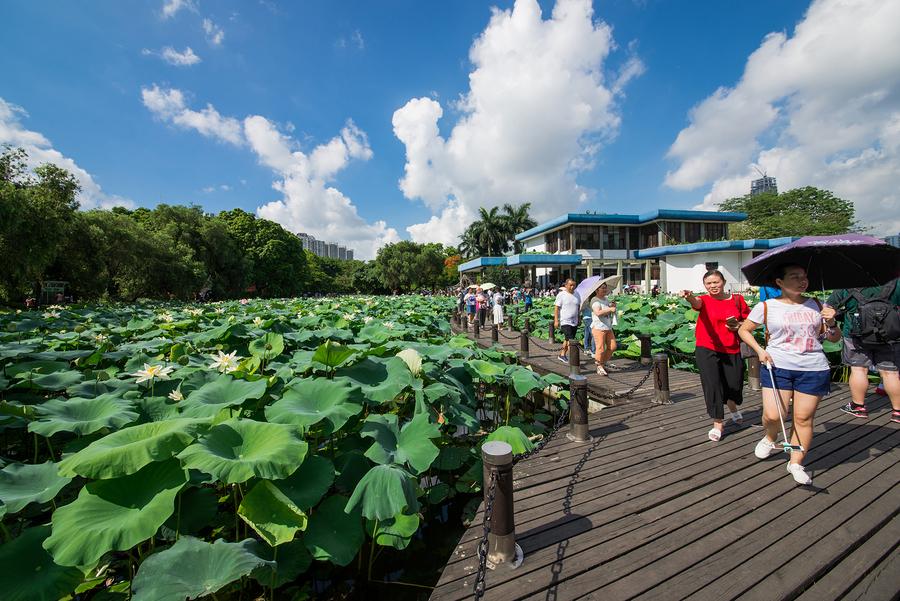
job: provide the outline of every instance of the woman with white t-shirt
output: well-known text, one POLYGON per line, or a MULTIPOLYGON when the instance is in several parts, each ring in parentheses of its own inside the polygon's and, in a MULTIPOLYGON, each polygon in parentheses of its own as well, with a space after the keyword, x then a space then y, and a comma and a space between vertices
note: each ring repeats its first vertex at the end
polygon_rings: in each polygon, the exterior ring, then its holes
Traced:
POLYGON ((613 329, 613 321, 616 311, 616 304, 607 299, 608 291, 608 285, 604 283, 596 290, 596 295, 591 302, 592 319, 591 326, 591 332, 595 342, 595 360, 597 373, 601 375, 608 375, 605 365, 616 349, 617 345, 613 329))
MULTIPOLYGON (((830 368, 820 342, 823 336, 836 343, 842 335, 836 328, 825 328, 824 321, 834 319, 834 309, 822 306, 817 300, 803 295, 809 285, 805 268, 797 265, 781 265, 775 271, 775 282, 782 293, 781 297, 767 300, 756 305, 738 331, 741 339, 757 353, 760 363, 772 365, 783 414, 787 415, 789 405, 793 402, 793 425, 790 443, 802 445, 803 451, 792 451, 787 469, 797 483, 809 485, 812 481, 802 464, 812 442, 814 414, 820 399, 830 391, 830 368), (760 325, 766 325, 766 348, 761 347, 751 333, 760 325)), ((775 442, 781 426, 775 393, 768 369, 764 367, 760 372, 760 379, 763 390, 763 424, 767 433, 756 446, 754 451, 757 458, 763 459, 782 450, 775 442)))

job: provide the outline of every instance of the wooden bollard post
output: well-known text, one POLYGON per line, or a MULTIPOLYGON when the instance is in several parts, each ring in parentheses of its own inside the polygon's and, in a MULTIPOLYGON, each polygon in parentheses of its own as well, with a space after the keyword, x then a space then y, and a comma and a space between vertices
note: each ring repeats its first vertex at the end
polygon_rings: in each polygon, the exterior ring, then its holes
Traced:
POLYGON ((570 376, 580 374, 580 347, 577 340, 571 340, 568 349, 569 354, 568 359, 569 357, 570 376))
POLYGON ((463 331, 467 332, 469 328, 469 324, 468 315, 466 315, 463 319, 462 321, 463 331))
POLYGON ((555 342, 555 328, 554 323, 552 320, 549 324, 548 328, 549 332, 549 339, 551 343, 555 342))
POLYGON ((513 463, 512 448, 508 443, 500 441, 492 441, 482 444, 484 508, 492 503, 492 508, 488 541, 487 564, 492 570, 501 564, 506 564, 513 568, 520 566, 524 559, 522 549, 515 541, 515 532, 513 494, 513 477, 512 473, 513 463), (492 499, 490 485, 492 474, 495 479, 492 499))
POLYGON ((497 343, 499 340, 499 327, 496 323, 492 325, 491 333, 491 337, 492 343, 497 343))
POLYGON ((478 339, 480 336, 480 328, 479 319, 476 317, 475 321, 473 323, 473 328, 474 338, 478 339))
POLYGON ((523 332, 530 333, 531 329, 530 328, 530 322, 529 318, 526 317, 524 320, 524 328, 523 332))
POLYGON ((750 389, 754 391, 761 391, 760 374, 760 363, 758 357, 754 355, 754 356, 748 358, 748 381, 750 389))
POLYGON ((668 365, 668 356, 664 353, 658 353, 653 355, 654 385, 655 397, 654 402, 660 404, 671 404, 669 384, 668 365))
POLYGON ((529 357, 529 335, 526 329, 520 332, 520 352, 522 357, 527 358, 529 357))
POLYGON ((652 361, 651 352, 652 354, 651 341, 651 336, 646 334, 642 334, 638 336, 640 343, 640 363, 643 365, 649 365, 652 361))
POLYGON ((508 315, 507 318, 507 331, 511 334, 514 330, 514 320, 512 315, 508 315))
POLYGON ((570 387, 569 413, 570 430, 567 434, 567 438, 572 441, 581 443, 588 442, 592 442, 593 438, 588 434, 588 420, 587 377, 577 374, 569 375, 570 387))

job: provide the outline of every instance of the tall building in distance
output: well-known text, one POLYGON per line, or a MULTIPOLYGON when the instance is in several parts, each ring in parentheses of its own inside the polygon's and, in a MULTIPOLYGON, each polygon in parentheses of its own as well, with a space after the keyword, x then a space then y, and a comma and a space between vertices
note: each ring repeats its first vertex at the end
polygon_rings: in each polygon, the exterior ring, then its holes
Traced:
POLYGON ((768 176, 763 174, 761 178, 751 181, 751 190, 750 195, 753 196, 765 193, 771 193, 778 194, 776 178, 768 176))
POLYGON ((900 247, 900 234, 896 234, 898 235, 894 235, 888 236, 883 238, 884 241, 891 245, 896 247, 900 247))
POLYGON ((301 241, 304 249, 309 251, 318 256, 343 260, 352 260, 354 257, 354 251, 344 246, 319 240, 309 234, 303 233, 296 234, 301 241))

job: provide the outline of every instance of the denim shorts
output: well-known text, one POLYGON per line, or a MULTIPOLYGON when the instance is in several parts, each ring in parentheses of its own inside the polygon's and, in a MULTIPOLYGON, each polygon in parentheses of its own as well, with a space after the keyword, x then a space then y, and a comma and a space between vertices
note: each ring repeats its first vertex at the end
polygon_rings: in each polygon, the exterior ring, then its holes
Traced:
MULTIPOLYGON (((794 370, 774 367, 775 383, 779 391, 794 391, 815 396, 824 396, 830 392, 830 386, 831 374, 830 370, 814 371, 808 371, 794 370)), ((760 372, 760 383, 763 388, 773 388, 768 368, 761 367, 760 372)))

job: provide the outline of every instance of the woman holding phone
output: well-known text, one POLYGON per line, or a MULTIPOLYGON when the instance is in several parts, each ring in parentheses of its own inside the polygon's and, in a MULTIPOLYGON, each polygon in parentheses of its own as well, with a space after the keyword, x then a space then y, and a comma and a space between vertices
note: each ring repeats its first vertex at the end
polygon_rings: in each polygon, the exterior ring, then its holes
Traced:
POLYGON ((725 278, 719 270, 710 270, 703 276, 703 284, 708 294, 697 297, 689 290, 682 291, 682 297, 699 313, 695 330, 696 342, 695 360, 699 371, 708 415, 713 421, 713 426, 708 433, 708 438, 715 443, 722 438, 724 426, 724 405, 728 406, 732 420, 737 424, 742 423, 742 416, 737 406, 742 404, 744 365, 740 352, 740 340, 737 334, 740 324, 751 313, 743 296, 725 292, 725 278))
POLYGON ((782 294, 777 298, 771 298, 756 305, 740 329, 740 338, 757 353, 761 365, 771 365, 774 375, 774 383, 767 366, 760 370, 760 382, 763 389, 763 424, 767 434, 757 444, 754 452, 757 458, 763 459, 783 449, 776 442, 781 423, 781 414, 787 415, 789 407, 793 403, 793 429, 789 443, 793 446, 787 469, 798 484, 805 485, 812 482, 802 463, 810 447, 813 435, 813 420, 817 406, 822 397, 830 391, 830 367, 821 345, 822 337, 836 343, 841 337, 841 332, 835 327, 826 327, 825 320, 833 322, 836 309, 823 306, 817 299, 804 296, 809 284, 805 267, 787 264, 775 268, 775 282, 782 294), (760 325, 766 325, 766 348, 759 345, 751 333, 760 325), (780 392, 780 399, 776 400, 775 387, 780 392))

